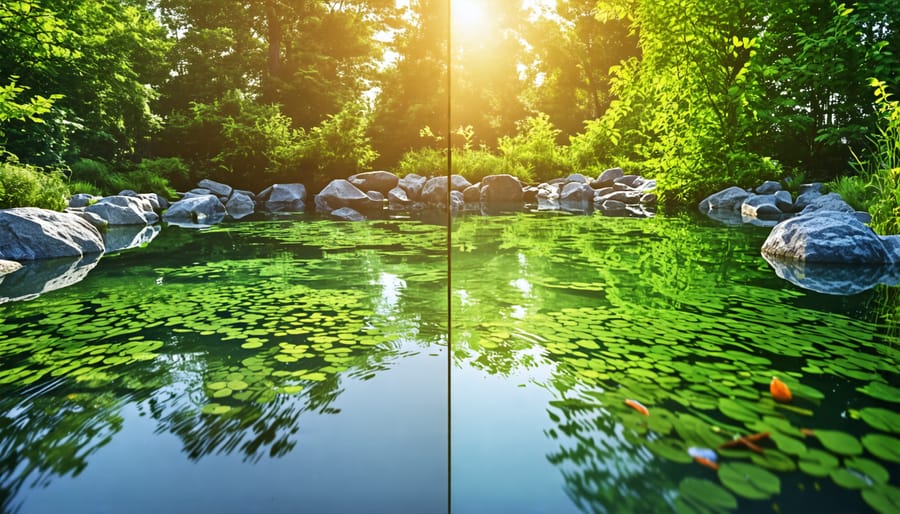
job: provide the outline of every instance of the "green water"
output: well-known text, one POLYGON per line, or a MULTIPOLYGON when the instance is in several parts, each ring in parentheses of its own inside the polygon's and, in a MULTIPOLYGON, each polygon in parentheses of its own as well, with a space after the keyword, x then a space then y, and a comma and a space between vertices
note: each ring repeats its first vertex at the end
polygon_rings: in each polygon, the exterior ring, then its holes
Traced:
POLYGON ((103 257, 81 283, 23 301, 0 304, 0 501, 4 512, 447 512, 631 512, 896 512, 900 503, 900 373, 897 329, 881 322, 890 296, 884 287, 844 298, 805 291, 776 277, 758 251, 767 231, 751 227, 731 228, 683 217, 635 219, 543 214, 455 218, 448 252, 446 228, 410 220, 339 223, 302 217, 224 225, 200 232, 168 227, 149 246, 103 257), (731 438, 764 432, 760 454, 744 447, 718 448, 731 438), (795 394, 790 404, 773 401, 767 384, 777 374, 795 394), (717 450, 718 472, 691 460, 689 446, 717 450), (651 414, 645 417, 624 402, 637 399, 651 414))

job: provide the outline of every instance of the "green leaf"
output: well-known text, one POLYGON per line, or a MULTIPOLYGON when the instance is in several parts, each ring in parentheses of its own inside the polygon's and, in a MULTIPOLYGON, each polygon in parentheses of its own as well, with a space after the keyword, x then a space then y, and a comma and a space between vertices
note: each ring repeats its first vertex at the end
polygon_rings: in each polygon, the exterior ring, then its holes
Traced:
POLYGON ((881 484, 862 490, 862 496, 865 502, 876 511, 883 514, 896 513, 898 504, 900 506, 900 488, 886 484, 881 484))
POLYGON ((872 427, 879 430, 896 433, 900 433, 900 413, 881 408, 869 407, 859 411, 860 418, 872 427))
POLYGON ((645 445, 652 453, 665 459, 680 463, 690 463, 692 459, 687 450, 683 442, 679 441, 674 441, 663 439, 660 439, 650 442, 645 445))
POLYGON ((769 498, 780 492, 780 480, 776 475, 756 465, 736 462, 721 464, 718 472, 718 476, 723 485, 738 495, 750 499, 760 500, 769 498))
POLYGON ((900 388, 892 386, 880 381, 873 381, 863 387, 858 387, 856 390, 875 398, 882 400, 896 403, 900 402, 900 388))
POLYGON ((844 432, 829 430, 816 430, 815 435, 826 449, 841 455, 861 455, 863 448, 859 441, 853 436, 844 432))
POLYGON ((800 470, 807 474, 818 477, 828 476, 832 470, 838 467, 839 459, 835 457, 831 454, 817 449, 810 449, 805 454, 801 455, 798 464, 800 470))
POLYGON ((878 484, 887 483, 890 477, 889 472, 879 463, 869 459, 861 458, 845 459, 845 468, 856 471, 864 475, 873 482, 878 484))
MULTIPOLYGON (((681 499, 696 512, 726 512, 737 508, 737 500, 730 492, 719 485, 707 479, 701 479, 689 477, 682 480, 679 486, 679 499, 681 499)), ((678 513, 683 510, 677 509, 678 513)))
POLYGON ((881 434, 868 434, 862 438, 862 443, 868 451, 877 457, 886 460, 896 463, 900 463, 900 439, 881 434))

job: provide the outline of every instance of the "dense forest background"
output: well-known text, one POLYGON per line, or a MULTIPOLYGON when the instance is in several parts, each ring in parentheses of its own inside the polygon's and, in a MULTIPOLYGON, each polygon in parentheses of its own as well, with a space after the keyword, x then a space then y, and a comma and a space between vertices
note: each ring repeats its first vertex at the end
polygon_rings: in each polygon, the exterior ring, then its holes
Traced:
POLYGON ((446 174, 449 151, 454 171, 474 180, 491 173, 511 173, 532 183, 575 172, 594 175, 611 165, 657 179, 667 204, 685 206, 727 185, 751 186, 765 179, 826 180, 856 206, 870 210, 883 231, 896 231, 900 210, 900 111, 892 97, 900 73, 900 4, 894 0, 856 2, 759 0, 493 0, 370 0, 11 0, 0 5, 0 206, 45 204, 62 208, 57 198, 67 191, 110 193, 129 188, 171 195, 206 177, 256 191, 274 182, 302 182, 315 191, 329 180, 374 168, 427 175, 446 174))

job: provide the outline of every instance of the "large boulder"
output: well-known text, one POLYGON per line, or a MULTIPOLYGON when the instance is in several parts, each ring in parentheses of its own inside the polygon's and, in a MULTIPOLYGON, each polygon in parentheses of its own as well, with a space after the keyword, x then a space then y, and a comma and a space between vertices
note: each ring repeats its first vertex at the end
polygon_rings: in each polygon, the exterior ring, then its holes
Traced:
POLYGON ((818 211, 832 211, 853 213, 856 210, 851 206, 837 193, 829 193, 824 195, 808 194, 805 197, 801 195, 806 200, 800 214, 806 214, 818 211))
POLYGON ((439 176, 433 177, 427 180, 422 188, 420 197, 423 202, 433 205, 447 205, 448 197, 448 176, 439 176))
POLYGON ((508 174, 500 174, 498 175, 491 175, 483 178, 481 182, 480 200, 483 208, 490 209, 520 208, 524 202, 524 194, 522 185, 518 179, 508 174))
POLYGON ((346 180, 364 192, 373 191, 377 191, 385 195, 392 189, 398 185, 399 181, 399 177, 392 173, 385 171, 371 171, 352 175, 346 180))
POLYGON ((457 174, 453 174, 455 175, 451 175, 451 190, 454 191, 464 192, 466 189, 472 185, 466 178, 457 174))
POLYGON ((211 194, 206 194, 183 199, 172 204, 163 216, 164 221, 171 224, 180 225, 210 225, 219 223, 226 217, 226 210, 224 205, 218 197, 211 194))
POLYGON ((463 192, 463 196, 464 202, 469 203, 480 203, 480 183, 477 185, 472 185, 466 188, 463 192))
POLYGON ((231 196, 225 205, 226 211, 231 218, 236 220, 241 219, 255 212, 255 203, 253 199, 245 194, 235 191, 231 196))
POLYGON ((705 213, 712 210, 740 210, 744 200, 752 194, 737 186, 733 186, 713 194, 701 201, 699 205, 699 210, 705 213))
POLYGON ((203 179, 198 184, 198 188, 206 189, 211 193, 219 197, 223 197, 228 198, 232 194, 233 188, 229 185, 207 179, 203 179))
POLYGON ((824 262, 854 264, 875 264, 900 262, 900 254, 893 240, 888 239, 888 243, 850 213, 831 211, 818 211, 813 213, 803 214, 780 223, 774 227, 762 247, 762 252, 767 255, 805 262, 824 262))
POLYGON ((0 210, 0 239, 3 243, 0 247, 0 259, 19 261, 25 261, 63 257, 80 257, 87 254, 102 253, 105 249, 100 232, 88 222, 73 214, 35 208, 27 207, 4 210, 0 210))
POLYGON ((322 213, 327 214, 343 207, 348 207, 357 211, 370 211, 382 208, 382 203, 371 199, 367 194, 348 181, 343 179, 337 179, 331 181, 315 198, 316 209, 322 213))
POLYGON ((420 201, 422 191, 428 179, 425 177, 415 174, 408 174, 399 180, 398 187, 402 188, 407 194, 411 201, 420 201))
POLYGON ((159 217, 154 210, 150 201, 136 196, 117 195, 106 197, 85 208, 85 212, 96 214, 106 221, 110 226, 121 225, 150 225, 159 221, 159 217))
POLYGON ((73 208, 81 208, 86 207, 100 200, 101 197, 89 194, 83 193, 77 193, 72 196, 69 201, 68 207, 73 208))
POLYGON ((299 212, 304 210, 307 193, 305 185, 297 183, 289 184, 275 184, 265 189, 257 195, 256 202, 260 205, 262 209, 271 212, 299 212))
POLYGON ((741 205, 741 214, 744 216, 766 220, 780 219, 783 214, 776 204, 777 200, 774 194, 755 194, 747 197, 741 205))
POLYGON ((612 185, 616 179, 624 176, 624 172, 622 168, 617 167, 608 169, 601 173, 597 179, 591 183, 591 186, 596 189, 603 187, 607 187, 612 185))
POLYGON ((389 208, 392 210, 402 210, 409 206, 412 202, 405 190, 398 186, 390 190, 387 196, 389 204, 389 208))
POLYGON ((593 202, 594 196, 594 191, 586 182, 574 180, 566 183, 561 192, 559 198, 560 202, 573 203, 579 204, 586 203, 588 204, 593 202))
POLYGON ((756 187, 755 192, 759 195, 766 195, 773 194, 777 192, 782 190, 781 184, 776 181, 766 181, 756 187))

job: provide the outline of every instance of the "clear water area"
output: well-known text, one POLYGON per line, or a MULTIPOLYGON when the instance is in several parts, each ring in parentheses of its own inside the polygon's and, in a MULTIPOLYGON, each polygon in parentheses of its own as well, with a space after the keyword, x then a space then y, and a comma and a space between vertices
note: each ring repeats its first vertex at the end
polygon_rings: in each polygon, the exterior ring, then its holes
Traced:
POLYGON ((167 229, 147 247, 103 258, 82 283, 28 301, 0 305, 2 437, 0 472, 4 511, 35 512, 446 512, 449 498, 453 513, 549 512, 897 512, 900 477, 900 377, 896 329, 879 322, 893 292, 882 288, 845 298, 807 292, 777 278, 758 254, 765 229, 727 227, 683 217, 633 219, 539 213, 456 219, 452 228, 450 328, 448 332, 446 228, 409 221, 341 223, 303 219, 228 225, 201 232, 167 229), (775 374, 793 389, 790 403, 772 401, 768 383, 775 374), (715 450, 718 471, 692 461, 690 447, 715 450), (735 437, 767 432, 754 451, 743 445, 719 448, 735 437), (637 399, 650 410, 646 417, 624 403, 637 399), (447 377, 447 333, 452 341, 452 373, 447 377), (448 386, 452 435, 448 453, 448 386))
POLYGON ((751 227, 728 228, 711 221, 679 217, 628 219, 544 213, 501 217, 470 217, 453 224, 451 296, 453 367, 452 382, 452 507, 457 513, 840 512, 900 512, 900 348, 896 329, 881 322, 895 292, 884 288, 844 298, 805 291, 777 277, 758 253, 768 230, 751 227), (775 375, 789 386, 794 398, 785 404, 773 400, 769 384, 775 375), (717 470, 693 460, 688 448, 711 449, 717 470), (625 403, 634 399, 649 409, 647 417, 625 403), (761 433, 769 434, 735 444, 728 441, 761 433))
POLYGON ((102 258, 82 283, 26 301, 0 305, 0 501, 0 512, 37 513, 149 513, 446 512, 448 472, 447 287, 446 228, 402 221, 352 225, 300 218, 286 220, 225 225, 202 231, 167 228, 149 246, 102 258))

